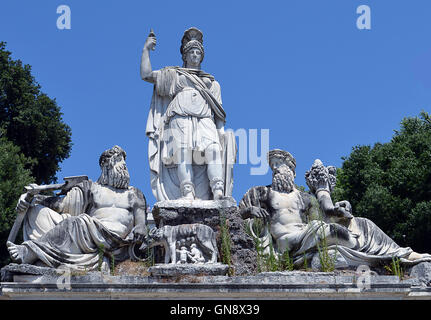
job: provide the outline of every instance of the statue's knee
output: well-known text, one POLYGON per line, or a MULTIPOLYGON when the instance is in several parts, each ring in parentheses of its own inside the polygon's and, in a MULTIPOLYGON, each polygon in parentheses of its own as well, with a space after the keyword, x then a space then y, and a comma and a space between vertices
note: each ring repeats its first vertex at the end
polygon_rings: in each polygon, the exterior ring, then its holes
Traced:
POLYGON ((49 229, 53 227, 53 225, 57 224, 64 219, 64 216, 47 207, 37 204, 39 205, 32 206, 27 212, 26 218, 32 223, 36 222, 36 226, 37 225, 42 228, 49 229))
POLYGON ((35 205, 30 207, 29 208, 26 214, 26 217, 29 219, 35 220, 39 217, 46 217, 48 214, 49 209, 39 204, 35 205))

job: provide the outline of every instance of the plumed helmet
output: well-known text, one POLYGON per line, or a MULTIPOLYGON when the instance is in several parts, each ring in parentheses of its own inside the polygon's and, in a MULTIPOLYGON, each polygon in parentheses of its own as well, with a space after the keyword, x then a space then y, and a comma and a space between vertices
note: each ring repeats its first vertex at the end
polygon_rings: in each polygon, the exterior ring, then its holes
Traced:
POLYGON ((195 48, 199 48, 202 53, 202 61, 204 56, 203 37, 203 33, 198 29, 194 27, 191 27, 184 32, 181 43, 180 52, 181 52, 183 61, 185 62, 185 55, 190 49, 195 48))

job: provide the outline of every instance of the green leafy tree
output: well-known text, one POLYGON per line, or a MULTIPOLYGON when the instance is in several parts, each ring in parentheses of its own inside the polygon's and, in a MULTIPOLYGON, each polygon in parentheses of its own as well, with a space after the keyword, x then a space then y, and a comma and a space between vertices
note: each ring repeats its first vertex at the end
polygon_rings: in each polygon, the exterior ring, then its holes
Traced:
POLYGON ((31 160, 27 165, 38 184, 47 184, 56 181, 56 173, 59 169, 59 163, 70 155, 71 145, 71 129, 62 120, 62 114, 55 100, 50 98, 40 90, 40 86, 31 74, 31 67, 11 58, 11 52, 5 50, 5 42, 0 42, 0 126, 9 141, 20 147, 22 153, 31 160))
POLYGON ((409 117, 402 120, 400 130, 395 132, 390 142, 386 143, 377 143, 373 146, 355 146, 349 157, 343 158, 344 162, 337 176, 337 186, 334 191, 334 200, 338 201, 344 199, 349 200, 353 207, 354 215, 369 218, 400 245, 412 247, 417 252, 431 252, 431 118, 429 114, 423 111, 419 117, 409 117))
POLYGON ((25 185, 32 183, 34 179, 30 174, 29 170, 24 168, 28 165, 29 160, 21 153, 19 148, 9 141, 4 137, 0 137, 0 264, 6 264, 9 260, 9 255, 5 244, 9 234, 9 232, 14 223, 16 215, 15 208, 20 195, 23 193, 25 185))
POLYGON ((62 114, 55 101, 42 92, 40 86, 31 74, 31 66, 22 64, 21 60, 12 60, 10 52, 5 49, 5 43, 0 41, 0 263, 4 264, 10 261, 5 243, 15 220, 16 214, 15 208, 19 197, 24 192, 24 186, 30 183, 47 184, 56 181, 56 173, 59 168, 59 163, 69 156, 71 148, 71 130, 62 120, 62 114))

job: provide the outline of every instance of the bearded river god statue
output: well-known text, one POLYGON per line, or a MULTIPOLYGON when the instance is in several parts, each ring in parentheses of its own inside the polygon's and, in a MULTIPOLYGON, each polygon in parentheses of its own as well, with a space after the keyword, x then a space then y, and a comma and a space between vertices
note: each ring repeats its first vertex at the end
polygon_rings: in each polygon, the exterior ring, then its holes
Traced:
POLYGON ((374 266, 389 262, 395 257, 399 258, 402 264, 410 265, 431 260, 431 254, 419 254, 408 248, 400 247, 376 225, 367 218, 353 217, 350 202, 342 201, 333 204, 330 194, 336 182, 334 167, 325 167, 320 160, 316 160, 311 168, 306 174, 306 181, 311 193, 302 192, 296 189, 294 182, 296 162, 290 153, 280 150, 273 150, 268 153, 268 160, 273 173, 273 180, 271 185, 267 186, 254 187, 247 191, 239 205, 242 217, 249 220, 251 230, 255 238, 260 240, 261 245, 268 254, 272 250, 276 255, 280 255, 287 251, 292 258, 295 266, 303 266, 305 260, 312 261, 318 254, 322 241, 326 241, 327 248, 337 259, 336 267, 356 267, 362 265, 374 266), (265 221, 266 227, 260 229, 260 235, 253 231, 253 222, 257 219, 265 221))
MULTIPOLYGON (((131 247, 137 242, 141 242, 147 233, 146 220, 146 201, 141 191, 136 188, 129 186, 129 174, 125 163, 126 153, 121 147, 116 146, 103 152, 100 157, 99 162, 102 172, 97 182, 85 179, 74 185, 62 196, 53 196, 49 197, 36 194, 30 202, 28 193, 21 196, 17 206, 18 214, 25 215, 23 219, 23 234, 24 242, 20 245, 13 244, 14 236, 6 243, 12 260, 18 263, 34 264, 56 268, 62 266, 78 269, 93 270, 99 268, 100 251, 102 247, 108 261, 104 266, 109 266, 109 257, 115 257, 116 262, 129 258, 132 253, 131 247)), ((28 189, 32 191, 44 186, 30 185, 28 189)))
POLYGON ((202 32, 194 27, 184 31, 180 49, 183 61, 183 67, 166 67, 160 70, 152 70, 149 51, 155 47, 157 41, 152 31, 146 41, 142 52, 141 67, 141 79, 154 84, 154 88, 149 115, 147 122, 146 133, 149 139, 148 155, 151 174, 151 185, 153 193, 158 201, 181 199, 219 200, 232 195, 232 168, 236 153, 235 139, 232 133, 224 130, 226 114, 222 106, 220 85, 213 76, 201 70, 201 63, 204 57, 203 36, 202 32))

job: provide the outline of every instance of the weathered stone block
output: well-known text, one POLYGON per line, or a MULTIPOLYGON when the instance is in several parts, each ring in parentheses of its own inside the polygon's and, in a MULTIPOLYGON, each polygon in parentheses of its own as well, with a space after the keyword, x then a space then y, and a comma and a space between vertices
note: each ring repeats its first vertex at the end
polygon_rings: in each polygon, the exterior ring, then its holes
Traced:
POLYGON ((46 267, 42 267, 34 265, 26 264, 21 264, 11 263, 1 269, 1 282, 13 282, 13 275, 26 275, 49 276, 58 276, 57 270, 52 268, 46 267))
POLYGON ((173 200, 157 202, 154 206, 153 211, 153 216, 157 226, 187 224, 199 223, 210 226, 217 234, 217 241, 220 255, 224 253, 221 247, 220 228, 222 221, 226 222, 231 240, 231 261, 235 275, 248 275, 256 273, 257 269, 257 260, 255 246, 253 239, 246 233, 244 222, 239 213, 239 210, 233 198, 227 198, 223 200, 173 200))
POLYGON ((186 275, 214 276, 225 275, 227 274, 229 266, 224 264, 216 263, 214 264, 161 264, 153 266, 148 269, 152 276, 167 276, 172 277, 186 275))
POLYGON ((418 279, 421 286, 431 286, 431 262, 423 262, 413 266, 410 270, 410 277, 416 278, 418 279))
POLYGON ((216 232, 220 224, 220 220, 219 218, 223 213, 226 217, 233 211, 237 210, 235 201, 231 198, 227 198, 226 200, 182 200, 170 200, 157 202, 154 206, 152 212, 157 227, 161 227, 165 225, 174 225, 200 223, 211 226, 216 232))

